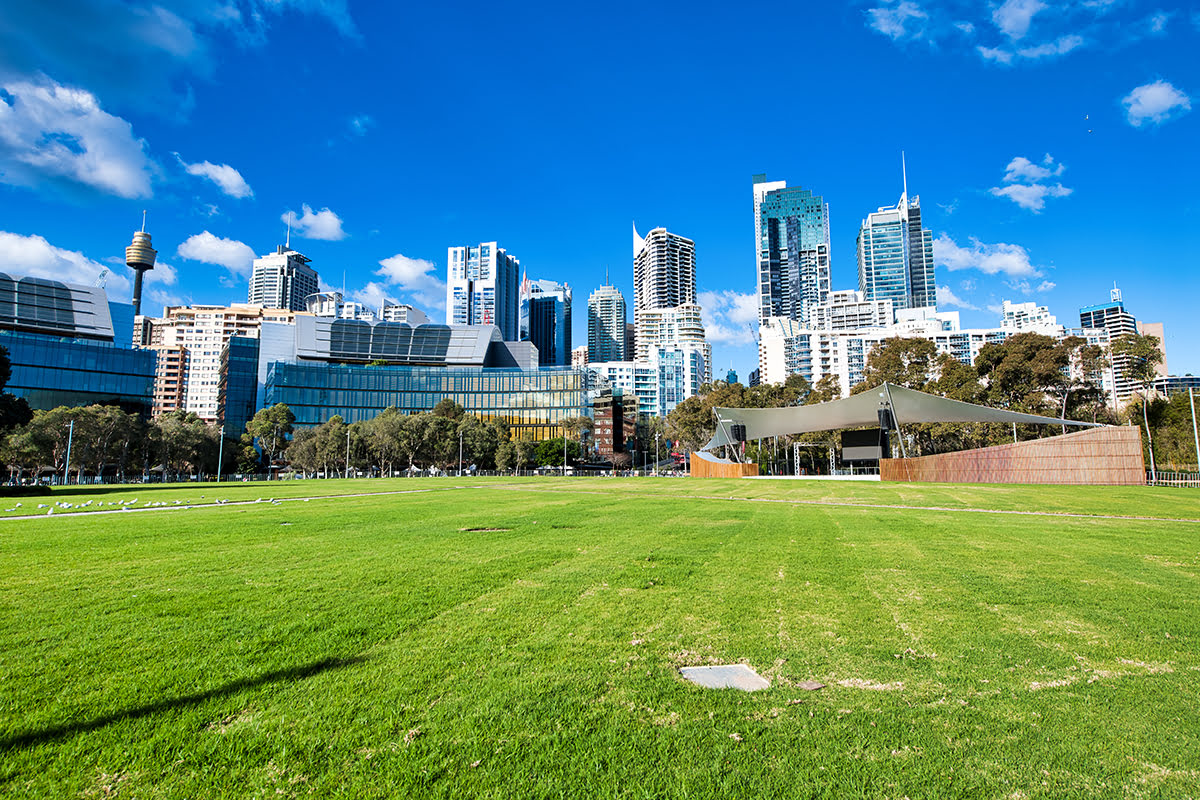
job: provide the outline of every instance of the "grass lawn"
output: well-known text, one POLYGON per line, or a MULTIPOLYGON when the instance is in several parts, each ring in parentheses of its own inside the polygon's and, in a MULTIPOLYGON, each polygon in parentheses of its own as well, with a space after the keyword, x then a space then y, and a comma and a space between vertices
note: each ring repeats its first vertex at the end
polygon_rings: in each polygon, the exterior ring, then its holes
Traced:
POLYGON ((0 518, 32 512, 41 518, 0 520, 0 795, 27 797, 1047 797, 1197 797, 1200 789, 1200 492, 1152 488, 1017 487, 663 479, 465 479, 448 478, 68 489, 47 498, 0 499, 0 518), (765 692, 706 691, 680 679, 679 666, 745 662, 772 682, 765 692), (139 512, 80 513, 135 499, 139 512))

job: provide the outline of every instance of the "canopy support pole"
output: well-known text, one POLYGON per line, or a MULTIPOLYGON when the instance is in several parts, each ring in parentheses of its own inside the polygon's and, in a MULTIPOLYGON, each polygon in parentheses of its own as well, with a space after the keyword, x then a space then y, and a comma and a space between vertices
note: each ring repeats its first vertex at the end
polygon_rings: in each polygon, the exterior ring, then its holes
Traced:
POLYGON ((886 381, 883 385, 887 396, 887 401, 896 431, 901 452, 902 458, 907 458, 903 437, 899 424, 898 416, 895 410, 890 391, 889 385, 886 381))

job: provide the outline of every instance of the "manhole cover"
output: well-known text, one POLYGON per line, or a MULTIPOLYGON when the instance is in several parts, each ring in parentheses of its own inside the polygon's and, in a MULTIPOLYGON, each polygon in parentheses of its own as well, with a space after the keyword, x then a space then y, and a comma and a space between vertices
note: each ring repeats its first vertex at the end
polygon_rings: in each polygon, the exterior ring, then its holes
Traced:
POLYGON ((730 665, 685 667, 679 669, 684 678, 702 687, 715 689, 732 688, 748 691, 754 691, 769 688, 769 682, 743 663, 730 665))

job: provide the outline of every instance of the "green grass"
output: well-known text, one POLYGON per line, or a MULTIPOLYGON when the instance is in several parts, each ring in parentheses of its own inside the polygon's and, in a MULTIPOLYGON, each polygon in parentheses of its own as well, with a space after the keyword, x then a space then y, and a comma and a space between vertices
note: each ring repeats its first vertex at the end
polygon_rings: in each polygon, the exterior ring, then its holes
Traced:
MULTIPOLYGON (((450 478, 165 486, 54 494, 51 502, 211 502, 375 492, 376 496, 116 514, 64 514, 0 524, 0 795, 23 797, 754 797, 1194 797, 1200 794, 1200 524, 1200 493, 1146 488, 940 486, 750 481, 450 478), (744 661, 771 680, 771 689, 753 694, 699 689, 678 677, 679 665, 744 661), (1146 520, 979 513, 963 509, 1154 517, 1146 520), (828 685, 810 693, 796 684, 807 679, 828 685)), ((25 497, 13 516, 46 499, 25 497)))

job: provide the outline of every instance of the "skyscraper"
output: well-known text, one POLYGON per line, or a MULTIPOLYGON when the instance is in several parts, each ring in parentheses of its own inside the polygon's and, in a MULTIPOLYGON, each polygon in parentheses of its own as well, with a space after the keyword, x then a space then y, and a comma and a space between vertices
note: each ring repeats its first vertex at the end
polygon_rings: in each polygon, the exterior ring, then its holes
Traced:
POLYGON ((753 177, 760 324, 770 317, 785 317, 809 324, 812 306, 825 302, 830 290, 830 243, 828 206, 821 197, 799 187, 787 188, 785 181, 768 182, 764 173, 753 177))
POLYGON ((919 195, 909 199, 905 174, 903 193, 895 207, 880 207, 862 222, 857 242, 859 288, 867 301, 891 299, 894 309, 936 307, 936 290, 932 238, 932 231, 922 228, 919 195))
POLYGON ((498 327, 505 341, 519 341, 519 261, 494 242, 485 242, 475 247, 448 247, 447 324, 470 325, 490 324, 498 327))
POLYGON ((625 350, 626 308, 625 300, 619 290, 614 286, 607 284, 596 289, 588 298, 588 362, 624 361, 627 357, 625 350))
POLYGON ((293 311, 306 311, 306 297, 319 291, 318 273, 309 266, 310 259, 286 245, 277 246, 277 251, 254 260, 248 293, 248 302, 268 308, 287 309, 293 311))
POLYGON ((571 362, 572 289, 568 285, 546 280, 526 280, 522 281, 520 307, 520 340, 531 342, 538 348, 540 366, 569 366, 571 362))
POLYGON ((668 308, 695 302, 696 290, 695 247, 693 240, 671 233, 662 227, 651 230, 644 239, 637 234, 636 225, 633 230, 635 301, 635 317, 638 310, 668 308))

